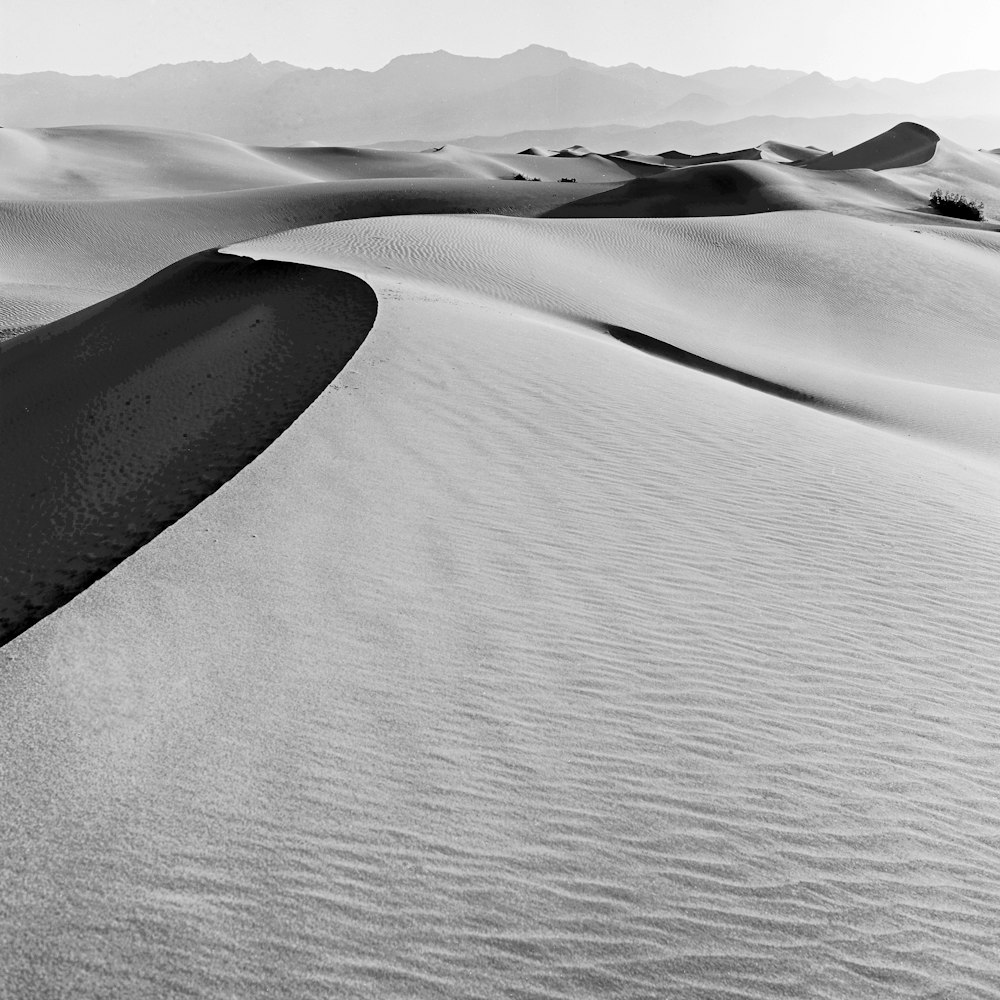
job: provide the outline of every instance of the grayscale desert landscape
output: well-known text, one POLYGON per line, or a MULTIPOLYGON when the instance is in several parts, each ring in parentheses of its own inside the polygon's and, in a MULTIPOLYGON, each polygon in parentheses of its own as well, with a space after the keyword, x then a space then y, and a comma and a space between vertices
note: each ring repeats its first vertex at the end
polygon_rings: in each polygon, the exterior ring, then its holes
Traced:
POLYGON ((401 55, 377 70, 304 68, 278 61, 179 62, 122 75, 0 73, 0 998, 61 998, 997 998, 1000 979, 1000 70, 975 66, 918 83, 746 66, 679 75, 629 64, 609 67, 534 44, 501 56, 401 55))

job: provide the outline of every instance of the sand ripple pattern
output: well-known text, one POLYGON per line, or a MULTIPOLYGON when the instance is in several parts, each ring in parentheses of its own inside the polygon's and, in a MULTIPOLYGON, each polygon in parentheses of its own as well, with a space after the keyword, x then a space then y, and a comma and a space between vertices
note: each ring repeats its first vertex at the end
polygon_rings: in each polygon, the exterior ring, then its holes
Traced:
POLYGON ((1000 485, 994 464, 893 424, 921 392, 941 392, 937 427, 949 425, 970 394, 993 395, 996 337, 988 291, 971 290, 996 258, 971 244, 889 228, 876 246, 863 222, 805 218, 661 221, 618 225, 477 220, 390 220, 326 227, 239 250, 355 269, 379 294, 378 320, 356 356, 290 428, 228 483, 83 594, 2 650, 0 949, 9 997, 356 997, 921 998, 998 996, 1000 643, 994 621, 1000 582, 1000 485), (600 333, 600 324, 628 327, 730 368, 869 396, 903 384, 886 425, 854 420, 642 351, 600 333), (919 261, 968 263, 971 303, 960 298, 919 261), (907 292, 895 321, 879 287, 907 292), (822 255, 839 241, 868 255, 822 255))

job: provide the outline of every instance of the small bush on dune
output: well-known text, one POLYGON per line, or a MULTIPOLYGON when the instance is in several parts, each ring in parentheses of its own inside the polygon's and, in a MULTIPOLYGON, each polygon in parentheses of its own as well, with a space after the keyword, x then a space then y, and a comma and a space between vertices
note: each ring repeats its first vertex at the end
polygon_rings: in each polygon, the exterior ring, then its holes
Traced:
POLYGON ((537 177, 529 177, 521 173, 515 173, 512 178, 513 180, 524 181, 540 181, 541 179, 537 177))
POLYGON ((939 188, 932 193, 929 202, 930 206, 940 214, 951 217, 976 221, 983 221, 985 217, 983 203, 974 201, 956 192, 945 191, 939 188))

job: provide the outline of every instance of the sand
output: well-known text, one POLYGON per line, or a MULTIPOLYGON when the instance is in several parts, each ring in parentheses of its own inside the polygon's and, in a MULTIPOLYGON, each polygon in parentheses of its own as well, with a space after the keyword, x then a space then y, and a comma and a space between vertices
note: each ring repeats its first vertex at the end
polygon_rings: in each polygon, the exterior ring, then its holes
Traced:
MULTIPOLYGON (((850 169, 807 169, 824 154, 767 142, 746 157, 559 185, 563 171, 616 157, 524 155, 554 171, 540 184, 493 177, 340 178, 240 190, 118 199, 17 202, 84 230, 104 203, 150 221, 163 210, 264 229, 210 252, 173 235, 154 253, 185 258, 138 286, 11 340, 0 354, 6 467, 4 544, 17 553, 6 606, 11 638, 0 652, 3 859, 0 863, 0 963, 11 995, 382 996, 901 997, 996 994, 994 916, 1000 903, 995 757, 1000 429, 996 224, 942 219, 925 207, 924 188, 957 179, 961 163, 985 190, 994 159, 938 140, 914 163, 913 127, 849 154, 850 169), (279 225, 312 192, 336 217, 279 225)), ((83 292, 93 265, 58 245, 47 278, 83 292)), ((156 261, 111 266, 113 283, 156 261)))
POLYGON ((492 156, 451 147, 410 154, 365 149, 248 147, 212 137, 143 129, 81 127, 34 130, 0 128, 0 338, 57 319, 130 287, 183 257, 231 242, 302 225, 356 217, 435 212, 485 212, 538 215, 589 190, 630 179, 635 174, 602 157, 561 158, 548 165, 533 157, 512 154, 492 156), (556 181, 566 177, 578 182, 575 187, 513 181, 515 175, 556 181))

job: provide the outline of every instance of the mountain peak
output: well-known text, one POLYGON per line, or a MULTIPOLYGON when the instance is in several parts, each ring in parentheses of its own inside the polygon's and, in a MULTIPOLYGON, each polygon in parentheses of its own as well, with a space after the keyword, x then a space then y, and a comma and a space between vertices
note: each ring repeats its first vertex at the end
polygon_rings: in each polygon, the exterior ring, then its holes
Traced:
POLYGON ((527 62, 562 63, 577 62, 565 51, 537 44, 532 44, 500 57, 506 61, 527 62))
POLYGON ((514 55, 527 53, 548 54, 553 54, 564 57, 569 57, 566 51, 535 43, 532 43, 509 54, 514 55))

